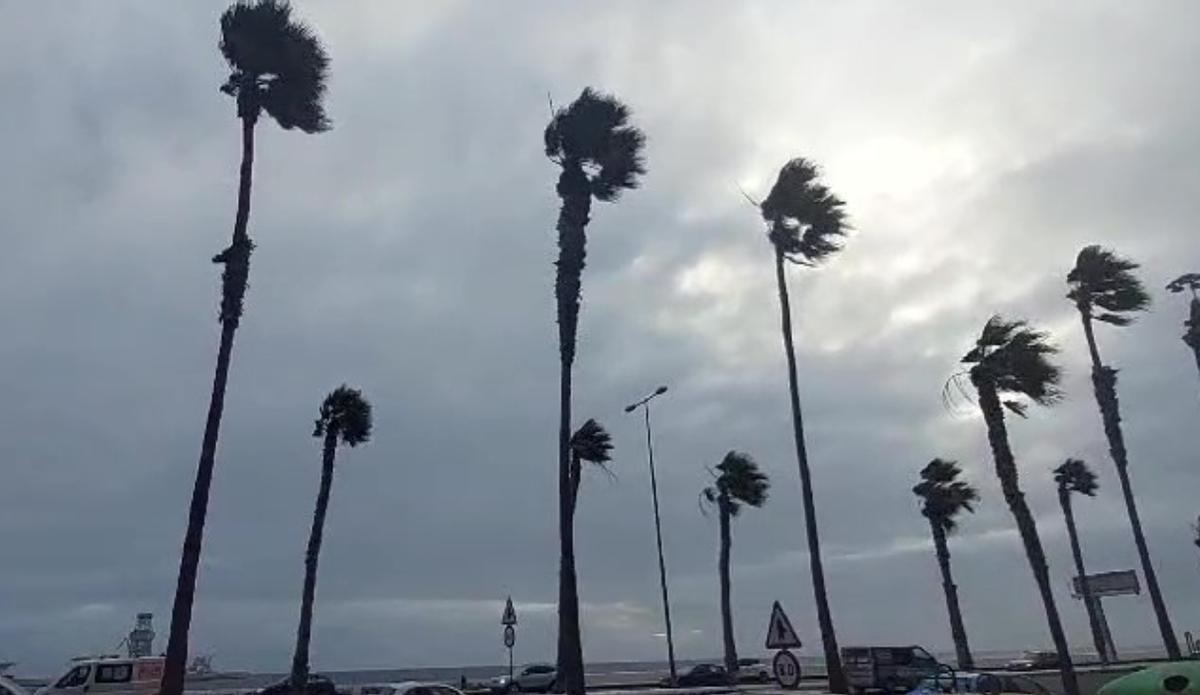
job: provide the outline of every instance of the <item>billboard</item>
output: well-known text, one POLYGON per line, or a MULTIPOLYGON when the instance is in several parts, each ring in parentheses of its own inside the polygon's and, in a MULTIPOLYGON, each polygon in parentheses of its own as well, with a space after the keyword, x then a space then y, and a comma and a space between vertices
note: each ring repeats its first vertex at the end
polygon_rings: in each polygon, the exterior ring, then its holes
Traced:
MULTIPOLYGON (((1087 575, 1088 588, 1093 597, 1134 594, 1140 594, 1140 588, 1137 573, 1133 570, 1106 572, 1087 575)), ((1079 577, 1072 577, 1072 592, 1074 597, 1078 598, 1082 596, 1082 588, 1079 577)))

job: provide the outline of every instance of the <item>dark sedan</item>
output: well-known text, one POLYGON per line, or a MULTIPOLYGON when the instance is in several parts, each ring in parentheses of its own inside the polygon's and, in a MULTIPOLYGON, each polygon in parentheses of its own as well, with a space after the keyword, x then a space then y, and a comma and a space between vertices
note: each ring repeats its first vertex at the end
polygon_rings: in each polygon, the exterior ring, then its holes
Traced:
MULTIPOLYGON (((684 687, 720 686, 728 684, 728 676, 724 667, 715 664, 704 663, 693 666, 686 672, 677 677, 677 686, 684 687)), ((669 685, 669 679, 663 681, 663 685, 669 685)))

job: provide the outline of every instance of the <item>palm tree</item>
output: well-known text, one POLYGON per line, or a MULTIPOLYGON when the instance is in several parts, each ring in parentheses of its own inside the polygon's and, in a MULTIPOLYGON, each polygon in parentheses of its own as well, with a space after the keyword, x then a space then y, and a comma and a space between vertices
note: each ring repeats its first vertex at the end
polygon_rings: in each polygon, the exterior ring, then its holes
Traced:
POLYGON ((780 304, 784 347, 787 362, 794 435, 804 508, 812 582, 830 687, 833 693, 846 693, 847 686, 841 664, 837 640, 829 608, 821 556, 813 491, 804 435, 791 322, 791 311, 784 267, 784 261, 812 268, 840 249, 838 241, 848 231, 843 202, 819 181, 818 166, 803 158, 795 158, 783 166, 767 198, 757 205, 767 226, 768 238, 774 250, 776 280, 780 304))
MULTIPOLYGON (((1021 321, 1007 321, 994 315, 985 325, 974 347, 961 360, 970 366, 966 372, 978 395, 978 404, 986 424, 996 472, 1005 499, 1013 515, 1045 609, 1050 633, 1058 654, 1064 695, 1080 695, 1066 638, 1054 600, 1046 559, 1035 521, 1020 487, 1015 459, 1009 444, 1004 413, 1005 408, 1024 417, 1027 404, 1016 400, 1001 401, 1001 396, 1023 396, 1037 405, 1049 406, 1061 398, 1058 386, 1061 370, 1048 359, 1058 350, 1049 343, 1045 333, 1033 329, 1021 321)), ((957 384, 961 374, 951 380, 957 384)))
POLYGON ((1116 468, 1148 591, 1151 598, 1165 650, 1170 658, 1180 658, 1180 651, 1159 586, 1142 528, 1128 472, 1128 457, 1120 424, 1121 418, 1116 390, 1117 370, 1102 363, 1093 331, 1093 319, 1119 327, 1131 324, 1134 320, 1133 313, 1147 309, 1151 301, 1140 281, 1133 273, 1138 264, 1116 255, 1113 251, 1092 244, 1082 249, 1078 255, 1075 267, 1066 275, 1070 290, 1067 296, 1075 305, 1080 314, 1092 364, 1092 381, 1111 455, 1116 468))
POLYGON ((236 217, 230 246, 211 259, 222 266, 221 335, 213 383, 180 564, 160 695, 182 695, 191 617, 209 495, 234 336, 240 322, 253 244, 247 232, 249 214, 255 126, 264 111, 285 129, 297 128, 306 133, 318 133, 331 127, 324 113, 323 100, 329 61, 323 48, 309 27, 292 20, 289 5, 281 0, 261 0, 237 3, 226 10, 220 20, 221 34, 220 49, 232 72, 220 90, 235 98, 242 131, 242 155, 236 217))
POLYGON ((343 384, 327 395, 320 408, 319 417, 315 422, 313 437, 323 437, 321 480, 305 560, 305 574, 297 639, 291 674, 292 693, 305 693, 309 672, 309 650, 318 563, 325 521, 330 495, 337 446, 339 442, 354 447, 369 440, 372 428, 372 408, 359 391, 343 384))
POLYGON ((1198 370, 1200 370, 1200 299, 1197 295, 1197 291, 1200 287, 1200 273, 1187 273, 1175 279, 1165 287, 1173 293, 1179 293, 1189 289, 1191 293, 1189 317, 1184 323, 1185 331, 1181 339, 1192 349, 1198 370))
POLYGON ((572 376, 581 294, 581 278, 586 256, 586 232, 592 198, 606 202, 615 201, 624 190, 636 188, 645 168, 643 157, 644 134, 629 123, 630 110, 615 98, 586 88, 572 104, 555 112, 544 134, 545 154, 562 169, 555 189, 562 202, 557 224, 559 255, 556 264, 555 288, 560 358, 560 418, 558 452, 560 556, 558 668, 559 684, 570 695, 580 695, 584 692, 583 663, 571 518, 572 507, 571 448, 570 443, 572 376))
POLYGON ((974 669, 973 659, 969 646, 958 599, 957 588, 952 578, 947 537, 957 529, 957 516, 964 511, 974 513, 973 504, 979 499, 976 489, 967 483, 957 479, 961 472, 957 462, 935 458, 920 471, 921 481, 911 491, 921 499, 921 513, 929 521, 946 599, 952 635, 955 645, 957 661, 959 669, 974 669))
POLYGON ((719 472, 712 486, 706 487, 701 493, 704 500, 716 506, 718 513, 720 537, 719 566, 720 592, 725 666, 731 680, 735 680, 738 669, 738 659, 733 629, 731 598, 730 554, 731 550, 731 520, 739 514, 743 505, 759 508, 766 502, 769 483, 768 476, 761 472, 756 462, 747 454, 731 450, 716 467, 719 472))
POLYGON ((1103 630, 1091 596, 1074 518, 1071 497, 1073 493, 1094 497, 1098 488, 1095 475, 1083 460, 1068 458, 1064 463, 1054 469, 1054 478, 1056 482, 1059 501, 1067 528, 1073 558, 1097 653, 1106 665, 1109 660, 1109 652, 1104 637, 1103 630))

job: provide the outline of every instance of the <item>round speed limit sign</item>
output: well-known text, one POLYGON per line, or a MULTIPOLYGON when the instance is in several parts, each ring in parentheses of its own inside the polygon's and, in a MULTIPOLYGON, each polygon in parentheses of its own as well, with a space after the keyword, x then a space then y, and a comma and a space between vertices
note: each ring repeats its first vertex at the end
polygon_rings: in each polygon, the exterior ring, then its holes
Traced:
POLYGON ((781 687, 788 689, 797 689, 800 683, 801 672, 798 660, 792 653, 785 649, 777 653, 773 661, 773 669, 774 677, 781 687))

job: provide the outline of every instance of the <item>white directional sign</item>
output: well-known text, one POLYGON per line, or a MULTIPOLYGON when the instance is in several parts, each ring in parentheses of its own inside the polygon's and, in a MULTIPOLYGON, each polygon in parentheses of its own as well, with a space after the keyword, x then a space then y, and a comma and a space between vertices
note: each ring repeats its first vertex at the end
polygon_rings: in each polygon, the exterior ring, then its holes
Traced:
POLYGON ((508 597, 505 609, 504 610, 501 624, 506 626, 517 625, 517 618, 511 597, 508 597))
POLYGON ((766 649, 780 649, 796 648, 803 646, 790 621, 784 612, 779 602, 775 601, 773 605, 766 641, 766 649))
POLYGON ((799 687, 801 676, 800 666, 797 658, 786 648, 777 653, 773 661, 773 674, 780 686, 786 689, 795 689, 799 687))

